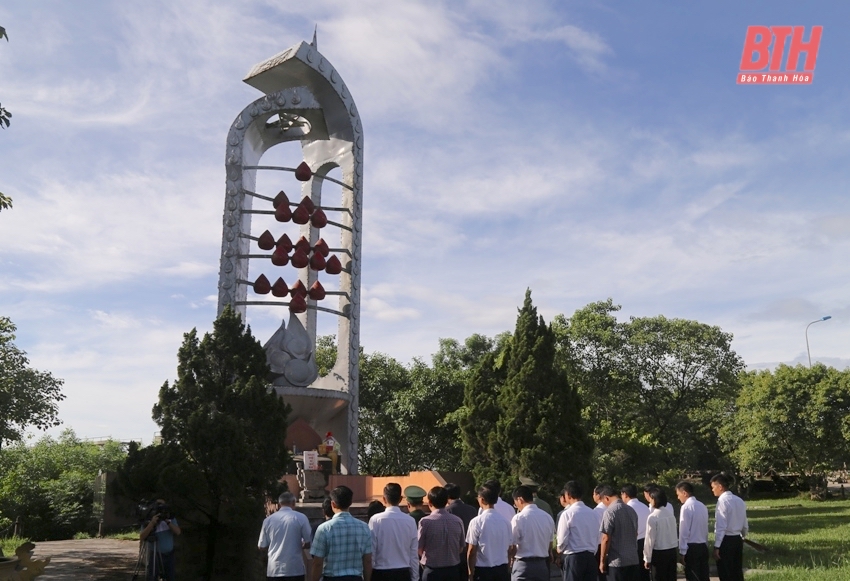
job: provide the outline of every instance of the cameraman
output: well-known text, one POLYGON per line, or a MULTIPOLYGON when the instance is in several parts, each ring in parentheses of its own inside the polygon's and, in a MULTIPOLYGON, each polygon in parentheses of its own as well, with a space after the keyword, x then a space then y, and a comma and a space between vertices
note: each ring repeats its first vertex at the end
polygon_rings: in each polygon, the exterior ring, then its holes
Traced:
POLYGON ((157 499, 155 504, 151 511, 153 515, 148 523, 142 530, 140 534, 140 542, 149 542, 147 553, 146 574, 146 581, 156 581, 158 574, 167 581, 175 581, 174 542, 174 536, 182 533, 176 519, 170 513, 166 502, 162 499, 157 499))

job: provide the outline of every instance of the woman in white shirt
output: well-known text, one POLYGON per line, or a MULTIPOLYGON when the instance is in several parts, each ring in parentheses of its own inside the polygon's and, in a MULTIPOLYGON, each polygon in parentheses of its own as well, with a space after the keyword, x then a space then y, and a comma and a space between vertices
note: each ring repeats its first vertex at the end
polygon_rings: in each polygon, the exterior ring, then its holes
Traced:
POLYGON ((668 503, 666 495, 662 489, 658 488, 650 492, 650 504, 652 511, 648 517, 644 547, 644 568, 653 570, 653 580, 658 581, 675 581, 677 570, 676 564, 677 558, 678 538, 676 521, 672 512, 664 508, 668 503))

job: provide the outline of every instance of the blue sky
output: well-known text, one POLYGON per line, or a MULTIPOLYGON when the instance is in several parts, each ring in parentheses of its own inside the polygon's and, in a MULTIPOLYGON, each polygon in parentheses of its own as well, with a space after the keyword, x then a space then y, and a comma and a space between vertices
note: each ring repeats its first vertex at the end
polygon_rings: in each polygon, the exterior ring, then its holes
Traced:
MULTIPOLYGON (((622 317, 663 314, 718 325, 735 336, 734 347, 752 368, 806 361, 804 326, 826 314, 834 318, 809 329, 813 358, 843 368, 850 365, 850 202, 847 198, 850 72, 850 5, 838 2, 683 2, 331 1, 34 2, 19 0, 0 5, 0 20, 12 42, 0 44, 0 103, 13 112, 12 126, 0 134, 0 190, 15 198, 14 210, 0 212, 0 312, 18 324, 18 343, 38 366, 66 381, 61 417, 82 436, 150 440, 156 428, 149 416, 160 384, 174 377, 182 332, 211 328, 215 303, 224 191, 224 148, 227 129, 236 115, 260 93, 240 81, 252 65, 318 33, 319 49, 339 71, 359 106, 365 137, 362 345, 405 361, 435 352, 438 338, 511 330, 526 287, 547 320, 609 296, 623 306, 622 317), (824 26, 814 83, 809 86, 737 86, 735 80, 748 25, 824 26)), ((258 338, 265 341, 279 324, 276 314, 259 308, 248 316, 258 338)), ((258 189, 272 193, 283 187, 278 176, 260 176, 258 189)), ((263 161, 297 162, 292 151, 271 151, 263 161)), ((332 331, 332 320, 321 319, 322 330, 332 331)))

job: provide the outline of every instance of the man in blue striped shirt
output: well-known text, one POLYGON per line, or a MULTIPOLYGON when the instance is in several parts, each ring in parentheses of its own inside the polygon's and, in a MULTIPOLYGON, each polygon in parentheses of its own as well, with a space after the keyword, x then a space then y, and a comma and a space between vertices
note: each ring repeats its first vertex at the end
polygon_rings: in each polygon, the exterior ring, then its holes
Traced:
POLYGON ((334 516, 320 525, 316 531, 310 551, 313 558, 311 581, 319 581, 320 576, 326 581, 371 581, 372 565, 372 542, 370 530, 367 525, 351 516, 349 510, 353 497, 353 491, 344 485, 331 490, 330 497, 334 516))

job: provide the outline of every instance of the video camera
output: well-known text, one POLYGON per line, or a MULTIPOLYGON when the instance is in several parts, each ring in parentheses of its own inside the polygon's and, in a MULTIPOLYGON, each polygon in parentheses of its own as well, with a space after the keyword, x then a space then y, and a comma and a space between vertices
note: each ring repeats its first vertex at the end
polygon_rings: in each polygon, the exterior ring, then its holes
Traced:
POLYGON ((155 501, 150 502, 142 501, 137 508, 137 512, 139 516, 139 520, 146 525, 148 523, 152 520, 154 516, 158 516, 160 521, 160 522, 172 519, 172 514, 169 506, 155 501))

